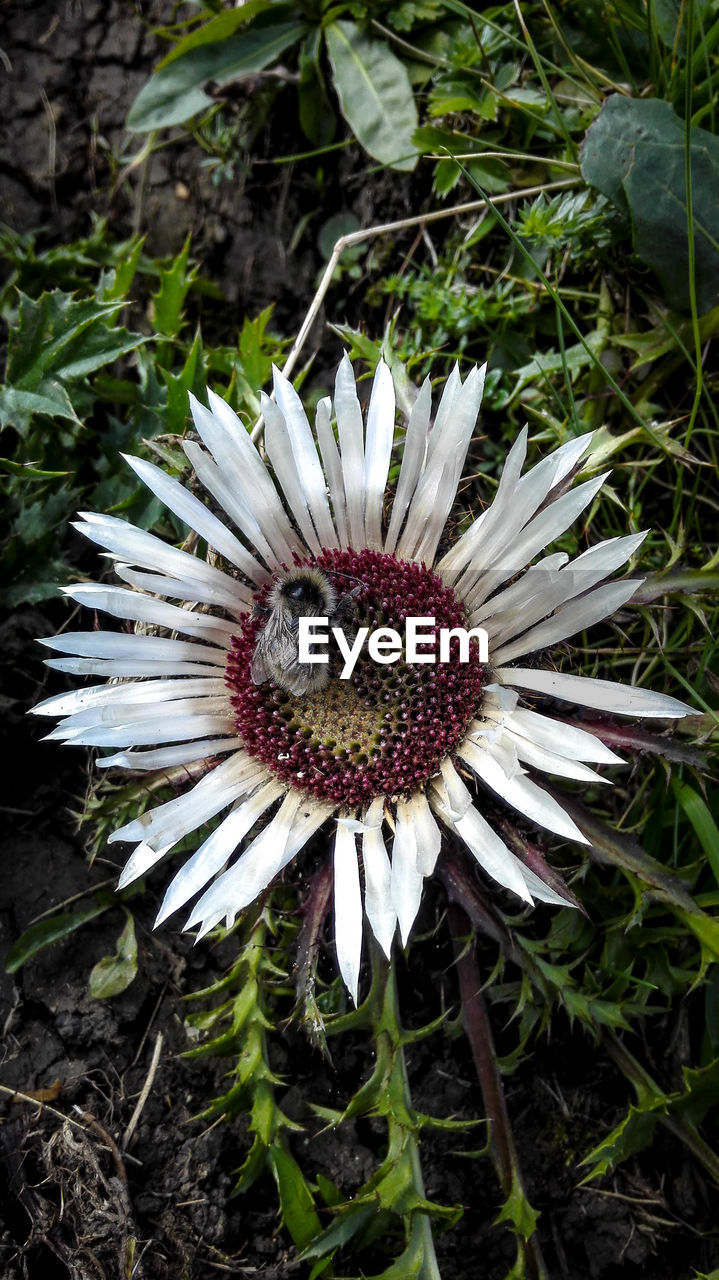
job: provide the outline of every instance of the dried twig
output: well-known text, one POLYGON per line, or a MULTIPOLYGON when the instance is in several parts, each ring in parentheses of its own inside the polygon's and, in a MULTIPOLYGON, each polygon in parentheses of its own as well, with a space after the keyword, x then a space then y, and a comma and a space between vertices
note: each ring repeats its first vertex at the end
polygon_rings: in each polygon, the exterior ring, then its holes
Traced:
POLYGON ((158 1031, 148 1073, 136 1105, 121 1141, 122 1150, 125 1151, 136 1129, 140 1116, 149 1096, 159 1064, 163 1043, 163 1033, 158 1031))
MULTIPOLYGON (((450 207, 358 230, 341 237, 336 242, 317 290, 289 354, 281 371, 288 377, 296 363, 321 307, 340 259, 345 250, 373 237, 427 224, 467 213, 474 212, 502 203, 576 185, 577 179, 567 178, 530 187, 517 189, 489 198, 472 201, 450 207)), ((252 430, 251 439, 255 442, 261 435, 265 420, 260 416, 252 430)))

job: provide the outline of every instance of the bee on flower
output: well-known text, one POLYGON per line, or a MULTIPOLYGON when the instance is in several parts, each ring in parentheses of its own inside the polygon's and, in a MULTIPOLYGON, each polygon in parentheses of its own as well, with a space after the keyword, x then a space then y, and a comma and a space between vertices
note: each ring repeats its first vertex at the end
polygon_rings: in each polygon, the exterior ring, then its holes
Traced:
POLYGON ((573 483, 591 444, 591 433, 571 439, 526 471, 526 427, 508 452, 495 498, 441 556, 438 551, 457 491, 482 399, 485 369, 451 373, 432 418, 430 381, 423 383, 402 433, 397 432, 394 383, 386 363, 379 361, 364 422, 348 356, 337 371, 334 398, 319 401, 313 430, 292 384, 275 371, 275 402, 262 396, 267 466, 240 420, 220 396, 208 391, 209 408, 190 398, 198 440, 183 443, 199 485, 225 515, 222 519, 180 482, 146 460, 127 458, 140 480, 216 553, 213 565, 115 517, 86 513, 76 527, 111 556, 123 585, 85 584, 64 589, 75 602, 142 626, 143 633, 107 630, 58 635, 42 642, 57 653, 47 664, 63 672, 112 680, 48 699, 34 710, 63 718, 49 739, 108 749, 98 766, 144 771, 205 762, 205 772, 188 790, 117 830, 109 839, 135 845, 119 881, 121 888, 144 874, 190 834, 215 818, 218 825, 171 878, 156 923, 193 903, 185 926, 205 934, 223 920, 230 923, 298 854, 324 823, 333 832, 334 914, 338 966, 352 998, 357 1002, 364 917, 388 957, 397 931, 405 945, 447 831, 457 837, 485 875, 526 902, 573 905, 556 876, 543 877, 511 851, 486 815, 488 796, 515 810, 529 824, 583 845, 588 841, 558 800, 541 785, 545 776, 591 783, 609 780, 595 768, 623 763, 595 733, 563 720, 559 704, 625 716, 673 718, 690 714, 689 706, 651 690, 554 670, 544 651, 616 612, 644 580, 612 577, 640 549, 645 533, 609 539, 574 557, 544 551, 591 505, 607 475, 573 483), (402 638, 382 659, 382 643, 358 648, 348 679, 331 664, 309 666, 299 659, 299 622, 320 615, 333 622, 353 652, 358 634, 405 633, 408 620, 425 620, 425 638, 449 634, 443 662, 409 652, 402 638), (460 653, 461 633, 485 632, 487 652, 460 653), (401 464, 391 505, 385 492, 395 447, 402 442, 401 464))

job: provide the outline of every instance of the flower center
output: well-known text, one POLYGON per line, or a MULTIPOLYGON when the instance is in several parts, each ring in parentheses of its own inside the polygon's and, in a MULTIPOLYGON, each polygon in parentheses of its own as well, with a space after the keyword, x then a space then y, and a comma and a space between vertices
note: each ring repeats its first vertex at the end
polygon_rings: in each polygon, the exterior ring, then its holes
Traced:
MULTIPOLYGON (((472 639, 469 662, 459 662, 459 639, 450 638, 450 661, 439 662, 439 629, 468 627, 464 604, 433 572, 418 564, 400 561, 390 555, 368 550, 324 551, 313 564, 327 575, 339 599, 359 589, 346 604, 345 630, 351 643, 359 627, 393 627, 403 638, 408 617, 434 618, 434 627, 422 624, 422 631, 434 636, 434 645, 419 650, 434 656, 434 663, 407 663, 405 648, 396 662, 384 665, 373 661, 365 642, 349 679, 340 679, 343 661, 337 652, 331 657, 330 678, 323 689, 297 697, 271 681, 255 686, 249 674, 257 639, 267 622, 267 614, 248 618, 241 633, 233 639, 226 675, 238 732, 248 750, 284 781, 321 799, 352 807, 367 803, 376 796, 398 797, 422 788, 437 771, 443 758, 457 747, 478 707, 487 672, 478 661, 476 642, 472 639)), ((266 607, 271 589, 270 585, 257 594, 257 605, 266 607)))

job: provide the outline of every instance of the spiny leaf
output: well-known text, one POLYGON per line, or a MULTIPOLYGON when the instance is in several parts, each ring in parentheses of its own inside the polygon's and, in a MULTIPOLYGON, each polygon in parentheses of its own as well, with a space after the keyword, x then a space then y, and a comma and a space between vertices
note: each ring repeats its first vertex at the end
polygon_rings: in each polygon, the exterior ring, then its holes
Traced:
POLYGON ((276 1180, 279 1194, 283 1222, 297 1247, 301 1249, 321 1233, 322 1227, 314 1206, 313 1198, 308 1185, 297 1163, 288 1151, 276 1144, 269 1148, 269 1161, 276 1180))
POLYGON ((512 1176, 512 1183, 510 1192, 495 1220, 495 1224, 502 1222, 507 1222, 511 1223, 516 1233, 526 1240, 530 1238, 536 1229, 536 1225, 540 1215, 531 1205, 524 1191, 519 1174, 515 1167, 512 1176))
POLYGON ((188 269, 190 237, 188 234, 182 249, 169 268, 161 271, 159 291, 153 295, 153 321, 158 332, 166 336, 176 337, 185 323, 183 312, 186 297, 198 271, 197 264, 188 269))
POLYGON ((78 299, 73 295, 57 291, 42 294, 37 301, 20 292, 17 321, 9 336, 5 387, 0 392, 0 424, 13 426, 22 434, 27 430, 34 413, 78 421, 66 384, 77 382, 146 342, 146 338, 113 324, 113 317, 122 305, 121 301, 99 302, 95 298, 78 299))

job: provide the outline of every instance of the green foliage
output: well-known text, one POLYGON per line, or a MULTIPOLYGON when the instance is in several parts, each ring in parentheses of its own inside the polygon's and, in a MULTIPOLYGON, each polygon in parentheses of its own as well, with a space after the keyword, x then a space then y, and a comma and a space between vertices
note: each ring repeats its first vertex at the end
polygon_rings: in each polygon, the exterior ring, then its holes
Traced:
MULTIPOLYGON (((143 258, 141 238, 114 244, 104 223, 99 223, 93 235, 73 245, 38 253, 34 237, 5 236, 5 250, 15 273, 0 298, 9 332, 4 386, 0 390, 0 423, 5 430, 1 467, 6 474, 6 524, 1 562, 3 599, 8 606, 48 600, 72 575, 63 553, 66 527, 79 507, 128 512, 136 524, 177 535, 180 529, 170 524, 160 504, 147 496, 119 457, 120 450, 141 452, 147 440, 162 451, 161 434, 185 435, 188 418, 188 391, 203 399, 208 381, 230 388, 233 407, 253 418, 259 414, 257 388, 265 383, 282 348, 269 329, 271 307, 254 320, 246 317, 234 344, 205 349, 197 324, 199 287, 212 298, 218 291, 201 280, 187 241, 174 261, 143 258), (47 282, 58 275, 67 287, 47 289, 47 282), (125 326, 128 313, 134 316, 137 332, 125 326), (152 316, 152 332, 146 330, 148 309, 152 316)), ((186 466, 181 450, 170 465, 186 466)))
MULTIPOLYGON (((364 27, 343 15, 359 15, 353 3, 323 4, 321 13, 314 12, 311 6, 293 6, 268 0, 254 0, 240 9, 211 17, 208 22, 181 38, 137 96, 126 121, 129 129, 138 132, 150 132, 186 122, 199 115, 217 109, 202 86, 249 81, 289 49, 298 47, 299 112, 301 125, 309 141, 320 148, 331 142, 335 132, 334 115, 327 92, 323 62, 323 48, 331 70, 333 86, 342 114, 358 140, 371 157, 396 170, 413 170, 418 160, 412 136, 417 125, 417 110, 407 70, 385 40, 371 33, 366 11, 364 27)), ((406 5, 389 13, 396 30, 410 30, 417 21, 436 20, 441 13, 440 5, 406 5)))
POLYGON ((122 301, 105 302, 96 298, 79 299, 74 296, 55 291, 42 294, 37 302, 19 291, 16 312, 11 318, 4 388, 0 392, 0 427, 12 426, 22 436, 26 435, 35 416, 66 419, 75 424, 79 424, 70 393, 92 373, 138 347, 145 340, 140 334, 132 334, 112 323, 122 306, 122 301))
POLYGON ((275 987, 284 976, 271 959, 271 929, 275 926, 265 912, 254 918, 249 918, 239 938, 239 957, 224 980, 214 988, 196 993, 192 1000, 222 997, 221 1004, 187 1016, 189 1030, 204 1038, 202 1044, 189 1052, 189 1057, 215 1052, 234 1059, 229 1090, 209 1106, 202 1116, 207 1119, 220 1115, 247 1114, 253 1141, 244 1163, 237 1172, 235 1195, 247 1190, 264 1172, 271 1171, 277 1185, 283 1221, 296 1245, 303 1248, 319 1229, 312 1192, 290 1150, 287 1137, 301 1127, 280 1111, 275 1095, 280 1081, 270 1067, 268 1030, 272 1028, 271 1015, 275 987))
POLYGON ((667 1124, 691 1147, 715 1183, 719 1186, 719 1159, 700 1139, 696 1127, 704 1118, 708 1110, 719 1103, 719 1059, 698 1070, 683 1069, 684 1090, 666 1093, 657 1086, 623 1048, 619 1059, 628 1062, 628 1072, 637 1093, 637 1104, 630 1107, 626 1116, 601 1143, 586 1156, 581 1164, 594 1166, 584 1179, 586 1183, 614 1169, 616 1165, 650 1145, 659 1122, 667 1124))
POLYGON ((397 170, 412 170, 418 161, 411 137, 417 125, 417 113, 407 74, 403 66, 383 42, 365 35, 353 22, 337 20, 326 27, 327 49, 342 113, 360 142, 371 156, 397 170))
POLYGON ((92 968, 89 981, 89 990, 92 997, 98 999, 107 999, 120 994, 130 985, 137 973, 137 945, 133 915, 125 909, 126 920, 117 942, 116 954, 104 957, 92 968))
POLYGON ((270 22, 260 17, 254 27, 244 33, 215 42, 196 43, 169 62, 164 63, 137 96, 127 118, 127 128, 136 132, 147 132, 183 123, 212 106, 212 101, 202 89, 211 80, 220 86, 244 76, 261 71, 300 39, 304 31, 303 23, 288 20, 290 6, 272 6, 276 10, 270 22), (277 21, 278 16, 286 20, 277 21))
MULTIPOLYGON (((616 95, 611 96, 587 135, 582 154, 582 172, 585 180, 631 214, 635 251, 658 274, 665 297, 672 307, 689 307, 688 209, 685 132, 683 123, 668 103, 655 99, 632 100, 616 95)), ((698 308, 704 314, 719 303, 719 219, 715 195, 719 180, 719 140, 706 130, 692 127, 689 136, 693 215, 694 258, 698 308)))
POLYGON ((5 961, 6 972, 14 974, 27 962, 46 948, 64 939, 108 909, 108 902, 80 911, 56 914, 31 926, 20 935, 8 952, 5 961))

